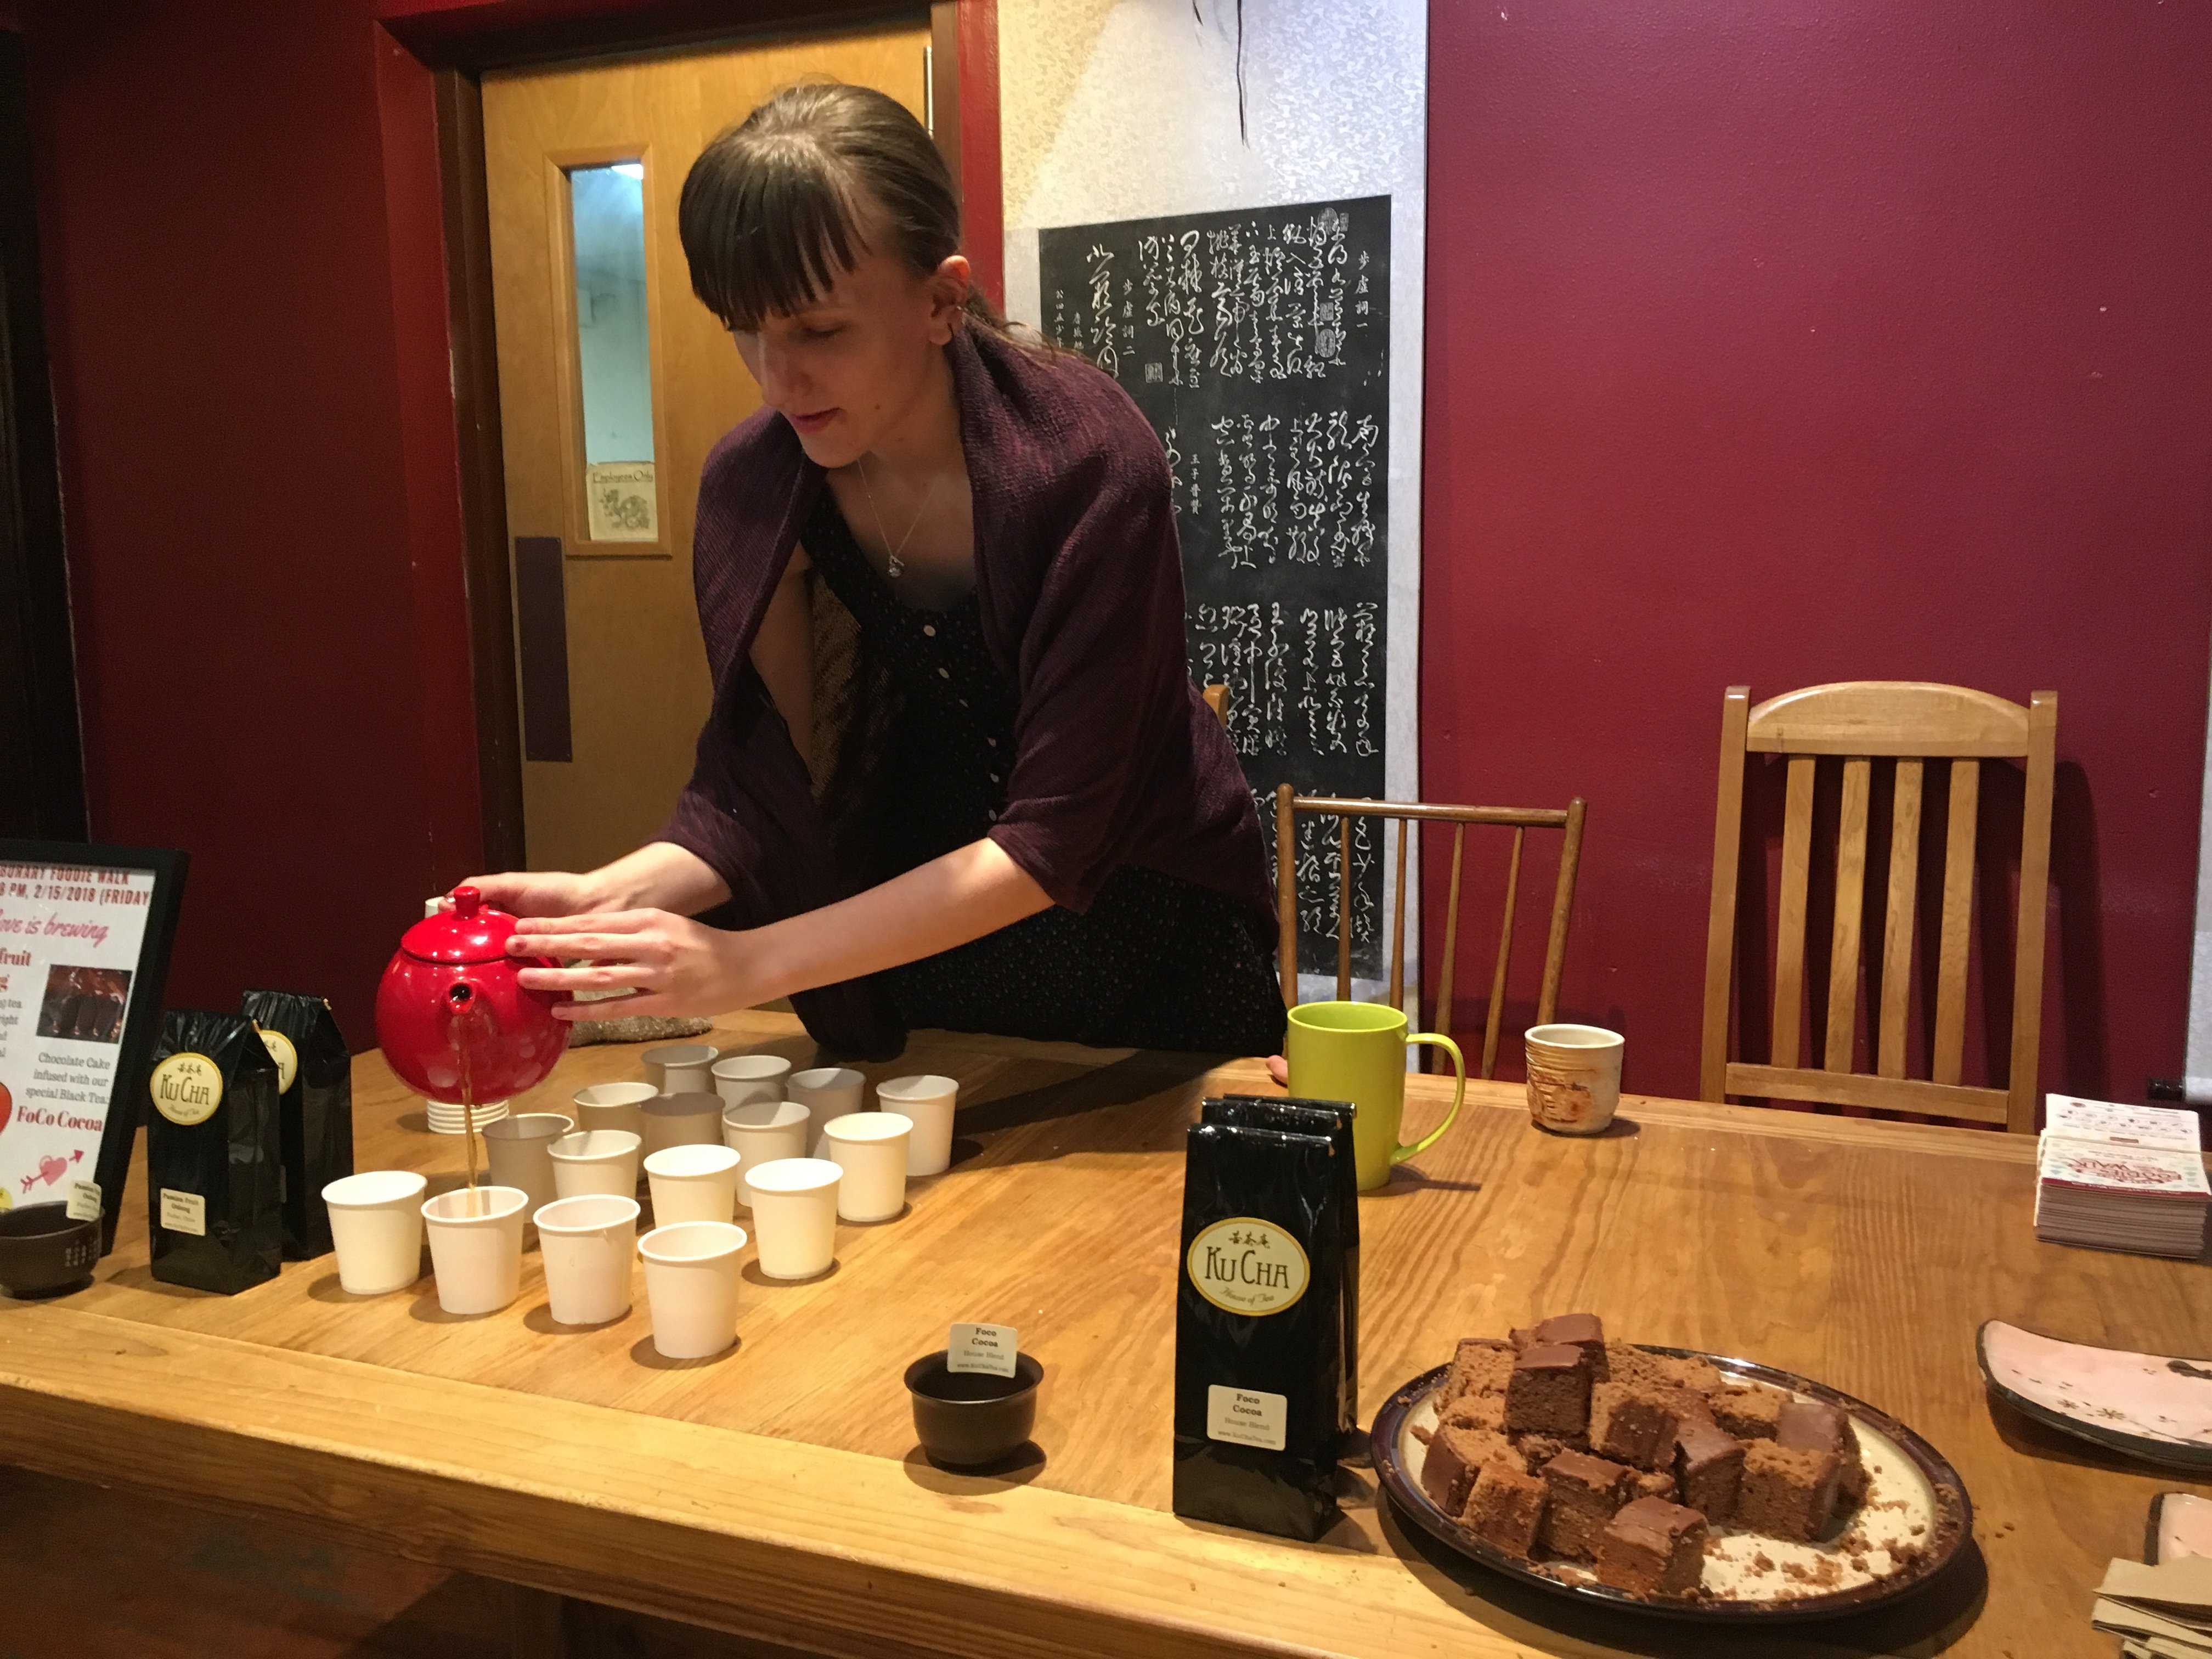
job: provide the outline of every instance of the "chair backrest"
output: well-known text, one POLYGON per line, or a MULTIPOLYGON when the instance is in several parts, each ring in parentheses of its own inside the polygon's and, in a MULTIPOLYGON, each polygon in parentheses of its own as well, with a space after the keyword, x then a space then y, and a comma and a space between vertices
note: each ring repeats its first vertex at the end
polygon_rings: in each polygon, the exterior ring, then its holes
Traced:
POLYGON ((1854 682, 1811 687, 1750 706, 1747 687, 1729 687, 1724 697, 1701 1047, 1701 1094, 1712 1102, 1736 1095, 1874 1108, 1972 1120, 2034 1132, 2057 694, 2039 690, 2026 707, 1969 688, 1914 682, 1854 682), (2021 759, 2025 769, 2008 1087, 1973 1087, 1960 1083, 1981 765, 1984 759, 2021 759), (1746 769, 1751 755, 1788 756, 1770 1060, 1762 1066, 1728 1059, 1746 769), (1945 847, 1928 1079, 1906 1077, 1907 1020, 1918 890, 1923 773, 1929 759, 1948 761, 1945 847), (1826 1027, 1812 1065, 1798 1065, 1804 1004, 1807 908, 1817 769, 1826 762, 1841 770, 1826 1027), (1881 1008, 1868 1010, 1873 1072, 1854 1072, 1872 774, 1878 763, 1893 768, 1894 783, 1880 972, 1881 1008))
POLYGON ((1228 706, 1231 688, 1227 684, 1211 683, 1202 685, 1202 698, 1225 726, 1229 720, 1228 706))
POLYGON ((1298 902, 1296 884, 1296 815, 1302 812, 1338 817, 1337 901, 1337 997, 1344 1000, 1352 995, 1352 818, 1366 817, 1397 821, 1396 870, 1388 1000, 1392 1007, 1403 1006, 1409 829, 1413 823, 1449 823, 1454 829, 1437 1009, 1429 1028, 1452 1036, 1455 971, 1464 849, 1468 825, 1510 827, 1513 831, 1498 942, 1486 1014, 1480 1076, 1493 1076, 1514 935, 1521 865, 1527 832, 1531 829, 1564 830, 1552 907, 1544 969, 1534 1024, 1553 1020, 1564 961, 1586 811, 1584 799, 1575 798, 1565 809, 1520 809, 1301 797, 1286 783, 1277 789, 1277 865, 1280 981, 1285 1005, 1297 1002, 1298 902))

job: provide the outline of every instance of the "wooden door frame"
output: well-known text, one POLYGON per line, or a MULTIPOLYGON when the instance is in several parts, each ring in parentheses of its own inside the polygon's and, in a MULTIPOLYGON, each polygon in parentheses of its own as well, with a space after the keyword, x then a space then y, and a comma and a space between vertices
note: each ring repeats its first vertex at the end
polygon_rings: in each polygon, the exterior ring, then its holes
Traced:
POLYGON ((987 294, 1003 304, 1003 226, 995 0, 383 0, 376 45, 400 356, 403 438, 407 465, 428 799, 441 802, 440 880, 525 865, 521 751, 484 165, 481 78, 487 70, 615 52, 857 24, 929 11, 933 47, 930 91, 939 139, 962 190, 968 255, 987 294))
POLYGON ((64 842, 84 842, 88 827, 59 476, 44 325, 25 56, 21 35, 0 30, 0 732, 21 733, 21 741, 0 740, 0 836, 64 842))

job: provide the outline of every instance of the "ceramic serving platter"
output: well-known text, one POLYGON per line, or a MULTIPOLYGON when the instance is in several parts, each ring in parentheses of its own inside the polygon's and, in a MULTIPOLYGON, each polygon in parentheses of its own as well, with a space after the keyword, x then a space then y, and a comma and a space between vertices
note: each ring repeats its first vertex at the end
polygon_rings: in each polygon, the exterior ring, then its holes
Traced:
POLYGON ((1601 1585, 1584 1565, 1562 1561, 1530 1561, 1511 1555, 1462 1528, 1425 1494, 1421 1480, 1427 1447, 1414 1431, 1432 1431, 1437 1421, 1437 1394, 1449 1370, 1443 1365, 1406 1383, 1384 1403, 1370 1433, 1375 1468, 1400 1512, 1435 1539, 1471 1561, 1571 1601, 1674 1620, 1733 1625, 1780 1623, 1854 1614, 1894 1601, 1923 1588, 1953 1562, 1972 1534, 1972 1509, 1963 1483, 1948 1462, 1911 1429, 1865 1403, 1815 1382, 1751 1362, 1683 1349, 1650 1347, 1650 1352, 1706 1359, 1732 1381, 1763 1382, 1804 1400, 1837 1405, 1850 1418, 1870 1480, 1865 1499, 1818 1540, 1804 1545, 1718 1527, 1706 1559, 1702 1592, 1693 1600, 1637 1596, 1601 1585))
POLYGON ((1982 1325, 1976 1342, 1978 1360, 1990 1389, 2023 1413, 2060 1431, 2147 1462, 2190 1470, 2212 1469, 2212 1360, 2147 1354, 2068 1342, 1992 1319, 1982 1325))
POLYGON ((2159 1493, 2153 1498, 2148 1523, 2144 1560, 2152 1565, 2186 1558, 2212 1558, 2212 1499, 2184 1492, 2172 1491, 2159 1493))

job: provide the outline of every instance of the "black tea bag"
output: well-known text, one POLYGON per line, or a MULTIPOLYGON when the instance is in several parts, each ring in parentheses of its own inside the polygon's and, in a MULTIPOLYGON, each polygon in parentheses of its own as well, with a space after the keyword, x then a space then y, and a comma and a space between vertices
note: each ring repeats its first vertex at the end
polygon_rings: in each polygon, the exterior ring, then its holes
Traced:
POLYGON ((1308 1540, 1317 1539, 1340 1517, 1333 1487, 1337 1468, 1342 1374, 1342 1204, 1334 1146, 1328 1137, 1202 1122, 1188 1132, 1177 1308, 1173 1510, 1179 1516, 1308 1540))
POLYGON ((308 994, 250 989, 242 999, 242 1012, 256 1024, 277 1065, 280 1086, 280 1193, 285 1257, 301 1261, 327 1254, 333 1247, 326 1206, 320 1195, 327 1183, 354 1173, 350 1085, 350 1054, 326 1000, 308 994))
POLYGON ((164 1282, 229 1295, 277 1276, 282 1253, 278 1066, 252 1022, 241 1014, 171 1009, 165 1015, 149 1085, 154 1110, 147 1119, 147 1170, 153 1276, 164 1282))
POLYGON ((1342 1227, 1343 1383, 1340 1417, 1345 1455, 1352 1455, 1364 1437, 1358 1415, 1358 1331, 1359 1219, 1353 1135, 1353 1103, 1292 1097, 1232 1096, 1206 1099, 1201 1107, 1201 1121, 1328 1136, 1334 1149, 1342 1227))

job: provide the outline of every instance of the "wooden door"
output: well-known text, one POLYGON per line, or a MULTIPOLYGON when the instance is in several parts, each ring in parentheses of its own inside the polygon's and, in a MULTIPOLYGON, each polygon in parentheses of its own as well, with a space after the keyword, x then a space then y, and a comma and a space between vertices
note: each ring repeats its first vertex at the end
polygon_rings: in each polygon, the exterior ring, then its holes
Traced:
POLYGON ((757 392, 720 325, 692 295, 676 224, 684 174, 708 141, 784 85, 822 76, 880 88, 924 113, 927 15, 913 19, 862 30, 487 73, 483 96, 507 517, 514 581, 526 856, 531 868, 586 870, 641 845, 664 821, 686 778, 711 691, 692 594, 691 541, 699 470, 714 441, 757 407, 757 392))

